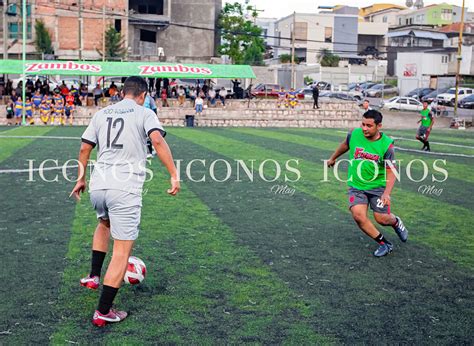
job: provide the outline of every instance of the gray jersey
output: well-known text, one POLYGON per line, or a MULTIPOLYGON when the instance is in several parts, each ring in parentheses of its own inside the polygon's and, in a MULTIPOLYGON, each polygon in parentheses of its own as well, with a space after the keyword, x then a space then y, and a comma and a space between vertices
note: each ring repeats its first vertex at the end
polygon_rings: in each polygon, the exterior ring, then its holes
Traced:
POLYGON ((90 191, 114 189, 136 194, 141 194, 146 175, 146 139, 153 131, 159 131, 164 137, 165 133, 155 113, 149 109, 139 105, 133 99, 125 99, 115 104, 107 107, 97 112, 93 117, 89 125, 82 136, 82 141, 97 147, 97 162, 92 173, 89 187, 90 191))

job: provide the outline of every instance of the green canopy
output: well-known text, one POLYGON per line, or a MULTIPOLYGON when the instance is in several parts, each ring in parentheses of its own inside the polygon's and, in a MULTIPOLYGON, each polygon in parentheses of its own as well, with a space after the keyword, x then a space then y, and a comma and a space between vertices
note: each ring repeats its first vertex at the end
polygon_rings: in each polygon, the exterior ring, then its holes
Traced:
MULTIPOLYGON (((80 61, 26 61, 25 71, 27 75, 65 75, 82 76, 86 75, 93 76, 137 76, 159 78, 202 79, 221 78, 225 79, 240 78, 256 78, 251 66, 245 65, 185 64, 177 63, 141 62, 114 62, 80 61)), ((23 74, 22 60, 0 60, 0 74, 23 74)))

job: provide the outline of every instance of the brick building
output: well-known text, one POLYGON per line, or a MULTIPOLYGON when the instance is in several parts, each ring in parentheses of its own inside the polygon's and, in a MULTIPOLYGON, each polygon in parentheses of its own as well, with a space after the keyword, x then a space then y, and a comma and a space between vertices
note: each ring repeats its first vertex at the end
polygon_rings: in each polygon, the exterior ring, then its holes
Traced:
MULTIPOLYGON (((77 59, 100 60, 103 43, 103 29, 112 26, 122 34, 128 60, 202 61, 207 63, 215 54, 219 39, 215 29, 222 5, 220 0, 59 0, 53 2, 49 0, 29 0, 28 19, 29 32, 26 51, 34 53, 34 22, 38 19, 42 19, 51 35, 54 52, 57 59, 77 59)), ((8 47, 10 55, 21 47, 21 14, 7 17, 8 47)), ((2 13, 5 5, 18 11, 22 0, 0 0, 2 13)), ((1 53, 4 45, 0 44, 1 53)), ((5 36, 1 32, 1 40, 5 36)))

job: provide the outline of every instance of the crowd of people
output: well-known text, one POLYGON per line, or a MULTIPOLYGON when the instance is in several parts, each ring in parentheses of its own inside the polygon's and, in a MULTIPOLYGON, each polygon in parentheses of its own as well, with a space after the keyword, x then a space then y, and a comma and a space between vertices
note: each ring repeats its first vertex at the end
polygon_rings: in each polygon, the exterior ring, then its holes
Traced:
POLYGON ((69 89, 64 82, 60 85, 51 91, 49 84, 46 80, 42 83, 39 79, 35 82, 29 79, 25 84, 25 98, 24 103, 22 97, 22 81, 18 82, 16 88, 13 88, 13 84, 10 80, 2 87, 1 94, 8 96, 6 104, 7 125, 21 125, 24 112, 27 125, 33 125, 39 121, 46 125, 65 125, 68 121, 71 126, 73 123, 73 115, 76 107, 86 101, 87 95, 83 94, 82 85, 79 90, 72 85, 69 89))
MULTIPOLYGON (((41 81, 28 79, 25 84, 25 103, 24 103, 26 123, 32 125, 36 123, 42 123, 46 125, 65 125, 68 121, 71 126, 74 120, 74 113, 78 107, 87 106, 90 94, 95 106, 104 106, 118 102, 122 99, 121 89, 113 81, 106 88, 99 83, 90 91, 87 84, 81 83, 79 87, 72 85, 68 87, 65 82, 50 91, 50 84, 47 80, 41 81)), ((210 81, 203 83, 179 85, 175 79, 157 79, 149 78, 148 83, 148 94, 155 103, 161 103, 161 107, 170 107, 169 99, 176 99, 179 107, 185 107, 187 98, 198 115, 202 113, 204 108, 216 106, 220 103, 224 109, 229 95, 225 87, 216 88, 211 85, 210 81)), ((13 81, 9 80, 5 83, 0 83, 0 96, 7 96, 6 101, 7 125, 21 125, 23 117, 22 80, 14 88, 13 81)), ((241 82, 233 81, 235 90, 241 82)))

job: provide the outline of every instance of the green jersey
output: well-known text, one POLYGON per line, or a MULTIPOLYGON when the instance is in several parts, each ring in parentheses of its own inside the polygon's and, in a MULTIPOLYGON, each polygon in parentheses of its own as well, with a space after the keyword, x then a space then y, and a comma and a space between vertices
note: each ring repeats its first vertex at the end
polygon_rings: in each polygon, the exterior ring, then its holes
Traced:
POLYGON ((430 116, 430 110, 428 109, 422 109, 420 112, 420 113, 422 117, 421 122, 421 126, 428 127, 430 127, 432 120, 430 116))
POLYGON ((348 185, 359 190, 369 190, 386 186, 386 181, 385 170, 387 161, 394 163, 395 157, 394 158, 393 140, 382 132, 380 138, 375 141, 368 140, 364 135, 362 128, 357 128, 347 135, 347 141, 351 163, 348 170, 348 185))

